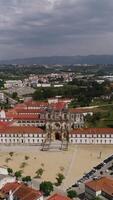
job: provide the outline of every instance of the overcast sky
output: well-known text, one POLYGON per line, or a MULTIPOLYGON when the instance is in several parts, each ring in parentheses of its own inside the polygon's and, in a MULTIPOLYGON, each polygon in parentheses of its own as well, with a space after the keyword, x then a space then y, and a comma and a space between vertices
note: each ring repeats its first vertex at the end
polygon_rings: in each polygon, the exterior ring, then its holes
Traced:
POLYGON ((100 54, 113 54, 113 0, 0 0, 0 60, 5 59, 41 56, 66 55, 77 55, 100 54))

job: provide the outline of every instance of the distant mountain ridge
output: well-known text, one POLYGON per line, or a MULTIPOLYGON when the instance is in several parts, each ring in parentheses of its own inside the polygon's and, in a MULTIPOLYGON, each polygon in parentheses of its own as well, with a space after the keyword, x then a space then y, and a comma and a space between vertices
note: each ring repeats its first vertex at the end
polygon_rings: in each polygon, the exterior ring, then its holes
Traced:
POLYGON ((37 64, 44 65, 42 64, 47 65, 45 64, 49 65, 58 64, 64 65, 75 64, 113 64, 113 55, 90 55, 86 56, 56 56, 44 57, 40 57, 24 58, 20 59, 6 60, 0 61, 0 64, 37 64))

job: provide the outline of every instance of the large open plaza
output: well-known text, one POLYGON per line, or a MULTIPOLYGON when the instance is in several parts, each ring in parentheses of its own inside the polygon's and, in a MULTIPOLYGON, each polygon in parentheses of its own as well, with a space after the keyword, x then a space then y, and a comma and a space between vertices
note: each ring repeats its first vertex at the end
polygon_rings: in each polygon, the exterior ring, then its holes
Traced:
POLYGON ((70 186, 74 183, 93 167, 99 163, 107 157, 113 153, 112 150, 112 145, 96 145, 92 144, 94 145, 70 145, 68 151, 59 151, 55 150, 47 151, 40 151, 40 147, 38 146, 2 146, 0 148, 0 162, 1 166, 6 166, 11 167, 14 171, 21 170, 23 171, 23 175, 30 175, 33 177, 37 176, 36 175, 35 173, 39 168, 43 167, 44 168, 44 172, 42 178, 42 180, 49 180, 53 182, 55 182, 55 178, 57 173, 61 172, 65 175, 65 179, 63 184, 62 185, 62 189, 68 188, 70 186), (13 156, 10 156, 9 152, 14 152, 13 156), (28 157, 26 161, 25 156, 29 156, 28 157))

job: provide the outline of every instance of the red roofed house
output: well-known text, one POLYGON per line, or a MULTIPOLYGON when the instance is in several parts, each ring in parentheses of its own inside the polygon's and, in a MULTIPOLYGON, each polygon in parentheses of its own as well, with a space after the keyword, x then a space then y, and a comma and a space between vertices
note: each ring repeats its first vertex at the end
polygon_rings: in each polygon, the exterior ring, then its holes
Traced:
POLYGON ((12 123, 10 122, 0 121, 0 129, 6 127, 11 126, 12 123))
POLYGON ((113 128, 77 128, 79 129, 75 129, 71 131, 70 130, 69 137, 69 142, 75 144, 113 144, 113 128))
POLYGON ((79 107, 80 108, 70 108, 69 111, 75 113, 79 113, 80 115, 80 113, 84 115, 84 117, 88 115, 92 116, 93 115, 93 111, 92 110, 87 108, 83 108, 79 107))
POLYGON ((0 199, 4 199, 15 200, 15 199, 22 200, 43 200, 43 196, 41 192, 25 185, 26 184, 15 182, 11 183, 8 183, 4 185, 5 186, 1 188, 0 193, 0 199))
POLYGON ((33 145, 40 144, 44 141, 45 135, 44 131, 41 129, 36 127, 22 126, 12 126, 8 127, 5 127, 0 129, 0 143, 3 144, 31 144, 33 145))
POLYGON ((34 101, 30 100, 30 101, 25 102, 25 104, 27 107, 27 109, 44 109, 48 108, 48 102, 40 101, 34 101))
POLYGON ((72 200, 70 198, 59 194, 54 194, 54 195, 48 198, 48 200, 72 200))
POLYGON ((58 102, 56 103, 51 103, 49 107, 54 110, 57 111, 58 110, 59 111, 63 110, 67 108, 67 103, 63 102, 58 102))
MULTIPOLYGON (((8 111, 10 112, 6 112, 6 117, 10 119, 15 122, 15 125, 24 126, 34 126, 43 127, 45 125, 45 121, 44 116, 42 116, 39 114, 35 112, 31 112, 31 113, 26 110, 27 111, 26 113, 24 109, 22 113, 22 110, 21 113, 17 113, 16 110, 14 113, 14 111, 12 112, 8 111)), ((43 113, 42 111, 42 115, 44 115, 43 113)))
POLYGON ((106 197, 103 199, 113 200, 113 179, 112 179, 108 177, 103 177, 101 178, 96 180, 92 180, 85 183, 85 195, 88 200, 91 200, 95 198, 96 197, 102 195, 100 196, 106 197))

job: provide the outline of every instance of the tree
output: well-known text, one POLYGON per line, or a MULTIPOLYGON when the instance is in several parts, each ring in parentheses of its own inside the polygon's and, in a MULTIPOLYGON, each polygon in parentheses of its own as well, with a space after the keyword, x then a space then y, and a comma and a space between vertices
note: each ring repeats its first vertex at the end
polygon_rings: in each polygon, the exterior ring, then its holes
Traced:
POLYGON ((44 169, 43 168, 39 168, 35 173, 36 173, 36 178, 41 178, 42 174, 43 176, 44 169))
POLYGON ((31 182, 31 176, 25 176, 27 177, 23 177, 22 180, 24 182, 31 182))
POLYGON ((11 158, 14 154, 14 152, 9 152, 9 156, 10 154, 11 158))
POLYGON ((13 92, 12 94, 12 98, 15 99, 17 99, 18 95, 17 92, 13 92))
POLYGON ((70 108, 76 108, 77 103, 75 99, 74 100, 73 99, 69 105, 70 108))
POLYGON ((2 80, 0 80, 0 89, 3 88, 4 88, 4 81, 2 80))
POLYGON ((95 200, 102 200, 99 196, 94 199, 95 200))
POLYGON ((57 186, 61 185, 63 181, 65 178, 63 174, 59 173, 58 173, 56 178, 57 182, 56 184, 57 186))
POLYGON ((18 171, 17 172, 16 170, 15 175, 17 179, 22 177, 22 171, 20 170, 18 171))
POLYGON ((13 172, 14 171, 10 168, 7 168, 8 174, 12 174, 13 172))
POLYGON ((22 168, 26 168, 24 167, 28 165, 27 164, 26 162, 22 162, 21 166, 19 167, 22 168))
POLYGON ((71 190, 67 191, 67 196, 72 199, 78 196, 77 195, 77 194, 75 190, 71 190))
POLYGON ((25 155, 25 160, 28 160, 29 158, 29 156, 25 155))
POLYGON ((99 112, 95 113, 92 115, 92 116, 88 114, 85 119, 86 121, 86 122, 90 123, 94 125, 101 119, 101 113, 99 112))
POLYGON ((41 183, 40 186, 40 191, 42 191, 44 195, 45 196, 49 196, 52 191, 53 193, 54 187, 53 189, 53 184, 49 181, 45 181, 41 183))

